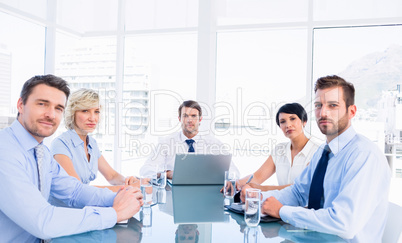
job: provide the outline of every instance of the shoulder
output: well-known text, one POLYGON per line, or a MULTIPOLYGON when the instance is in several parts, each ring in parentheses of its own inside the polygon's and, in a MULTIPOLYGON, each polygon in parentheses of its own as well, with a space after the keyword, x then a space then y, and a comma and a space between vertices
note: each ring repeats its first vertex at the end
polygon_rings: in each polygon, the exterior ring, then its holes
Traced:
POLYGON ((323 141, 319 141, 319 140, 313 137, 309 138, 308 144, 312 146, 313 148, 318 149, 316 148, 320 147, 321 144, 323 144, 323 141))
POLYGON ((71 131, 66 131, 64 132, 54 139, 54 140, 58 140, 70 143, 72 143, 72 137, 73 139, 72 135, 73 135, 71 131))
POLYGON ((359 134, 356 134, 347 144, 344 148, 353 153, 374 154, 383 155, 383 153, 381 152, 379 147, 373 142, 363 135, 359 134))
POLYGON ((180 137, 180 132, 174 132, 174 133, 164 136, 159 137, 158 140, 159 143, 163 143, 163 144, 167 143, 171 143, 173 141, 179 141, 180 137))
POLYGON ((200 135, 200 140, 206 141, 205 142, 205 143, 210 144, 222 144, 222 143, 219 139, 214 136, 213 136, 210 134, 200 135))
POLYGON ((284 154, 286 151, 288 147, 290 150, 290 142, 282 142, 284 143, 278 143, 277 146, 276 144, 274 149, 276 156, 280 151, 280 154, 284 154))
POLYGON ((290 142, 282 142, 284 143, 280 143, 276 144, 272 152, 271 153, 272 158, 275 164, 276 164, 277 160, 280 160, 281 158, 285 158, 288 151, 288 149, 290 153, 290 142))
POLYGON ((363 166, 375 166, 378 170, 380 166, 389 169, 388 163, 384 154, 377 145, 366 137, 360 134, 356 134, 344 147, 341 152, 342 158, 344 158, 346 168, 353 167, 361 168, 363 166))
POLYGON ((0 131, 0 148, 5 149, 11 151, 21 148, 22 149, 21 143, 20 142, 16 135, 15 135, 10 127, 8 127, 0 131))
POLYGON ((50 149, 50 150, 53 155, 56 154, 61 154, 69 156, 71 159, 72 157, 73 152, 75 149, 73 142, 71 132, 67 131, 66 131, 54 139, 51 144, 50 149))
POLYGON ((0 161, 5 160, 7 160, 7 163, 0 163, 2 164, 2 168, 6 167, 8 165, 15 164, 12 162, 16 162, 22 164, 28 160, 27 155, 27 150, 26 152, 18 139, 10 128, 6 128, 0 131, 0 137, 3 139, 0 139, 0 161))
POLYGON ((72 138, 70 132, 68 131, 66 131, 54 139, 53 140, 51 144, 51 146, 52 148, 58 146, 71 146, 72 142, 72 138))
POLYGON ((311 137, 305 146, 302 151, 307 156, 311 155, 312 156, 318 149, 322 143, 320 143, 314 139, 312 138, 311 137))

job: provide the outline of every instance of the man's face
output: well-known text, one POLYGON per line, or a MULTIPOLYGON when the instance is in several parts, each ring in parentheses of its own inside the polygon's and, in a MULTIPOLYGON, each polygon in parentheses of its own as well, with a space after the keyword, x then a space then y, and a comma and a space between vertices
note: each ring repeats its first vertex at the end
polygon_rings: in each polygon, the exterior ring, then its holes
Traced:
POLYGON ((62 91, 44 84, 39 84, 33 88, 32 93, 29 95, 25 105, 23 103, 21 97, 18 101, 17 106, 19 114, 18 120, 24 127, 38 142, 42 142, 44 138, 52 135, 58 127, 62 117, 66 100, 66 95, 62 91))
POLYGON ((176 232, 178 241, 177 242, 183 243, 187 242, 191 243, 196 242, 197 235, 199 235, 199 231, 197 229, 197 225, 190 224, 188 225, 179 225, 177 230, 176 232))
POLYGON ((181 126, 184 134, 191 134, 198 133, 198 130, 202 117, 199 116, 199 112, 197 109, 189 107, 182 107, 181 114, 180 118, 179 116, 179 121, 181 122, 181 126))
POLYGON ((322 89, 318 89, 316 93, 314 105, 315 107, 315 113, 316 119, 318 126, 322 133, 326 135, 328 142, 346 130, 350 125, 350 121, 354 116, 356 112, 356 106, 352 105, 347 108, 345 103, 343 89, 340 87, 331 87, 333 88, 322 89))

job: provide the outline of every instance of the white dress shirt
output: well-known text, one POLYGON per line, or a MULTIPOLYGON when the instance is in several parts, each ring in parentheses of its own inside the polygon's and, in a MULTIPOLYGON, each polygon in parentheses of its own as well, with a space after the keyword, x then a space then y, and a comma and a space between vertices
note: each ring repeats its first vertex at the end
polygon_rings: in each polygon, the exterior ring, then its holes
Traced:
MULTIPOLYGON (((176 154, 183 154, 188 153, 189 146, 186 142, 187 138, 182 131, 170 135, 159 139, 159 143, 154 151, 141 168, 140 173, 141 175, 151 173, 156 173, 157 167, 160 166, 165 166, 166 170, 174 170, 175 158, 176 154)), ((193 153, 204 154, 225 154, 229 153, 228 147, 223 145, 223 143, 214 137, 209 135, 202 135, 198 134, 192 138, 195 142, 193 144, 195 152, 193 153)), ((230 171, 235 171, 240 177, 240 174, 238 170, 232 160, 230 167, 230 171)))
POLYGON ((273 161, 275 165, 276 169, 276 173, 278 182, 278 185, 284 185, 293 184, 295 179, 297 178, 310 162, 319 145, 315 142, 310 139, 309 140, 304 147, 293 159, 293 164, 292 166, 291 147, 291 142, 282 143, 278 144, 275 148, 274 154, 272 154, 273 161))

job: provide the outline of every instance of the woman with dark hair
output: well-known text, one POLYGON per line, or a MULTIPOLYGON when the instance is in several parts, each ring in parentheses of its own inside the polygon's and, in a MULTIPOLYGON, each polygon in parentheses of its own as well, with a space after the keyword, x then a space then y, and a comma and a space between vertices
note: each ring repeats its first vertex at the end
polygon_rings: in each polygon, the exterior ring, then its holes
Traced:
POLYGON ((238 181, 237 187, 242 189, 241 197, 244 199, 245 188, 246 189, 251 187, 260 189, 263 191, 282 189, 292 184, 299 175, 309 163, 313 155, 319 146, 305 135, 303 129, 307 122, 307 114, 304 108, 299 103, 289 103, 282 106, 278 111, 276 115, 276 122, 286 137, 290 139, 290 141, 285 143, 281 143, 275 146, 275 149, 261 167, 252 175, 246 176, 238 181), (275 172, 278 180, 278 186, 265 185, 261 185, 264 181, 271 177, 275 172))

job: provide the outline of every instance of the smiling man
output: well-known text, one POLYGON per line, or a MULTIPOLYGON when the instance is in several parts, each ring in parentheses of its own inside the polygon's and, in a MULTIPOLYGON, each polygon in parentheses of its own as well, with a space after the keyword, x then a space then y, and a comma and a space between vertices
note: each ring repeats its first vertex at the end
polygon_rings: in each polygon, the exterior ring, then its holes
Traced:
POLYGON ((363 136, 356 133, 351 125, 351 119, 356 115, 356 107, 354 103, 355 90, 352 84, 337 76, 327 76, 317 80, 315 87, 315 98, 314 103, 316 120, 321 132, 326 135, 326 141, 314 155, 310 164, 295 181, 294 185, 279 191, 263 193, 263 201, 262 212, 281 219, 295 226, 303 228, 337 235, 351 242, 381 242, 386 220, 390 179, 390 170, 384 155, 375 144, 363 136))
MULTIPOLYGON (((190 153, 217 154, 224 152, 228 152, 220 141, 212 136, 199 134, 199 127, 202 120, 202 110, 198 102, 191 100, 186 100, 178 107, 178 119, 181 124, 181 131, 175 133, 169 136, 161 138, 155 150, 141 168, 140 174, 155 173, 156 167, 165 166, 167 171, 167 178, 172 180, 175 158, 176 154, 190 153)), ((239 173, 232 161, 230 168, 230 170, 239 173)))
POLYGON ((101 189, 82 184, 76 179, 69 176, 51 156, 49 150, 43 143, 44 138, 52 135, 57 128, 63 115, 65 105, 70 92, 67 83, 62 79, 52 75, 36 76, 25 82, 17 104, 18 112, 17 120, 13 122, 11 126, 0 131, 0 242, 39 242, 39 238, 44 239, 113 227, 118 222, 130 218, 139 211, 142 201, 142 196, 138 189, 127 187, 116 194, 107 189, 101 189), (81 209, 75 209, 56 207, 47 202, 50 195, 68 204, 81 209))

